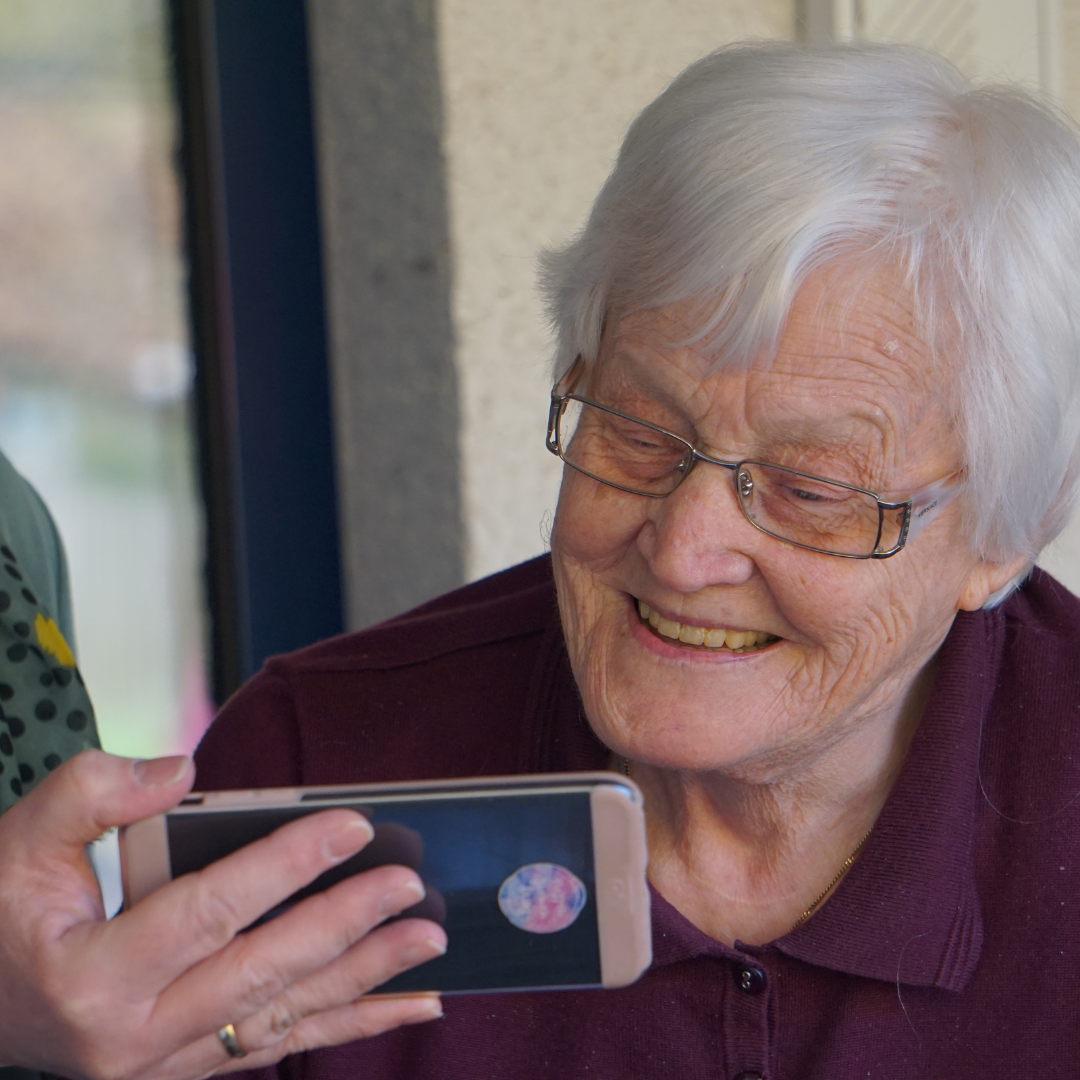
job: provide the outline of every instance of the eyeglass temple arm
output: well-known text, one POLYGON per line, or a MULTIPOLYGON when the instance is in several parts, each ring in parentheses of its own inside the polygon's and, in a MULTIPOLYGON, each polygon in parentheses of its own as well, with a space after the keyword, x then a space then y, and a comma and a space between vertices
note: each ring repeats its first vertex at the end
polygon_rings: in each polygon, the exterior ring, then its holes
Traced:
POLYGON ((554 455, 559 456, 558 435, 558 422, 565 396, 572 392, 576 385, 580 376, 583 358, 579 355, 552 388, 546 442, 547 449, 554 455))
POLYGON ((570 366, 553 386, 551 394, 553 399, 560 398, 573 391, 580 377, 583 365, 583 357, 579 354, 570 366))
POLYGON ((548 451, 559 457, 558 428, 563 399, 553 391, 551 399, 545 443, 548 451))
POLYGON ((931 484, 912 495, 909 501, 910 511, 905 539, 905 543, 910 542, 940 514, 956 497, 962 488, 961 473, 957 472, 931 484))

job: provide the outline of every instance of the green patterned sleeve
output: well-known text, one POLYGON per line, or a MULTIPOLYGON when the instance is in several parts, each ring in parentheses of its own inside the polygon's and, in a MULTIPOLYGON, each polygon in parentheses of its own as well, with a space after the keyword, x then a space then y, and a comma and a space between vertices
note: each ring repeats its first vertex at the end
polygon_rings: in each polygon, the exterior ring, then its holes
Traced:
POLYGON ((77 667, 71 643, 70 595, 63 547, 52 519, 35 491, 0 454, 0 813, 33 788, 48 772, 79 751, 99 745, 92 705, 77 667))

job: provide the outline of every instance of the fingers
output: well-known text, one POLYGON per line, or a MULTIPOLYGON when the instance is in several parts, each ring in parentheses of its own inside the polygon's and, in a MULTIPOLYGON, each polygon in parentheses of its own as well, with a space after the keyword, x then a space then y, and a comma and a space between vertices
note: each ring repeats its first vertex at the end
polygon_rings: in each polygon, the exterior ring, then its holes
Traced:
POLYGON ((273 1064, 290 1054, 371 1037, 404 1025, 425 1022, 442 1016, 441 1002, 436 994, 419 994, 383 999, 365 999, 305 1020, 275 1045, 250 1051, 237 1031, 238 1042, 246 1054, 238 1059, 230 1057, 216 1032, 205 1036, 172 1056, 154 1074, 166 1078, 181 1078, 259 1069, 273 1064))
POLYGON ((328 869, 358 852, 374 835, 369 822, 351 810, 337 809, 313 814, 290 823, 199 872, 185 876, 160 889, 101 928, 104 955, 125 957, 125 977, 132 979, 136 992, 155 995, 193 966, 229 944, 237 933, 328 869))
POLYGON ((208 1071, 221 1073, 258 1068, 275 1063, 288 1054, 370 1037, 403 1025, 423 1022, 443 1016, 439 995, 428 993, 372 998, 359 997, 399 973, 445 952, 445 934, 440 926, 425 920, 409 919, 373 930, 339 959, 290 988, 257 1013, 232 1025, 244 1058, 230 1059, 218 1035, 196 1041, 176 1055, 172 1064, 184 1075, 208 1071))
POLYGON ((35 950, 77 928, 93 931, 103 917, 100 891, 85 853, 85 845, 111 826, 134 821, 160 811, 178 802, 192 785, 195 770, 185 756, 140 762, 95 751, 84 751, 62 765, 0 818, 0 848, 4 888, 0 900, 0 908, 5 924, 15 920, 24 926, 23 940, 32 921, 35 950), (33 895, 36 902, 28 908, 19 897, 33 895))
POLYGON ((387 982, 400 973, 444 954, 446 947, 446 938, 442 928, 425 920, 406 920, 382 928, 370 934, 347 953, 321 970, 297 982, 270 1002, 266 1008, 243 1022, 244 1046, 261 1050, 277 1044, 311 1016, 332 1011, 354 1001, 387 982))
POLYGON ((77 755, 48 775, 36 789, 18 802, 0 820, 6 840, 15 837, 27 850, 53 852, 66 848, 79 850, 111 827, 130 823, 160 812, 176 804, 190 788, 194 780, 194 769, 189 757, 173 757, 142 761, 119 757, 95 750, 88 750, 77 755))
POLYGON ((417 903, 424 891, 414 871, 398 866, 385 866, 355 876, 306 901, 271 922, 235 940, 225 951, 200 965, 163 994, 158 1007, 181 1014, 199 1030, 239 1022, 278 998, 282 1001, 282 1032, 300 1017, 316 1009, 347 1002, 404 968, 432 956, 445 947, 445 933, 435 924, 413 919, 365 938, 381 921, 417 903), (291 1019, 287 1016, 290 987, 317 971, 325 985, 304 1009, 299 1006, 291 1019), (351 950, 356 954, 354 978, 341 973, 334 961, 351 950), (394 954, 418 947, 423 954, 404 961, 394 954), (424 945, 429 938, 435 947, 424 945))
MULTIPOLYGON (((254 1048, 242 1059, 227 1059, 216 1072, 230 1072, 240 1068, 251 1069, 271 1064, 290 1054, 372 1037, 401 1026, 427 1022, 444 1016, 441 1001, 436 993, 412 996, 363 998, 337 1008, 307 1017, 291 1030, 285 1038, 269 1046, 254 1048)), ((239 1044, 246 1049, 242 1037, 239 1044)))

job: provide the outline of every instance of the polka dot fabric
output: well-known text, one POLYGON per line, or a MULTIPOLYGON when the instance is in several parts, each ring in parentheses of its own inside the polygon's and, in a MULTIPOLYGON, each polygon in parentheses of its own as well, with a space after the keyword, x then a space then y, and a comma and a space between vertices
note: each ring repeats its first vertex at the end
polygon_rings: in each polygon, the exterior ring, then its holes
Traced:
POLYGON ((70 648, 53 618, 40 602, 9 541, 0 543, 0 811, 5 810, 63 761, 81 750, 98 746, 93 710, 70 648))

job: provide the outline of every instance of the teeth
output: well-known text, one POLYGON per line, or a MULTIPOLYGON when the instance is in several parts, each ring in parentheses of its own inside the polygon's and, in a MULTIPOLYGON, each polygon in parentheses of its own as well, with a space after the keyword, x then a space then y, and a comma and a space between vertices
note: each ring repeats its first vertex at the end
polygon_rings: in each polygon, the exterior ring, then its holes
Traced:
POLYGON ((643 601, 638 600, 638 608, 641 618, 661 635, 691 645, 703 645, 714 650, 725 647, 733 651, 755 648, 779 640, 776 636, 763 631, 739 631, 693 626, 664 618, 643 601))

